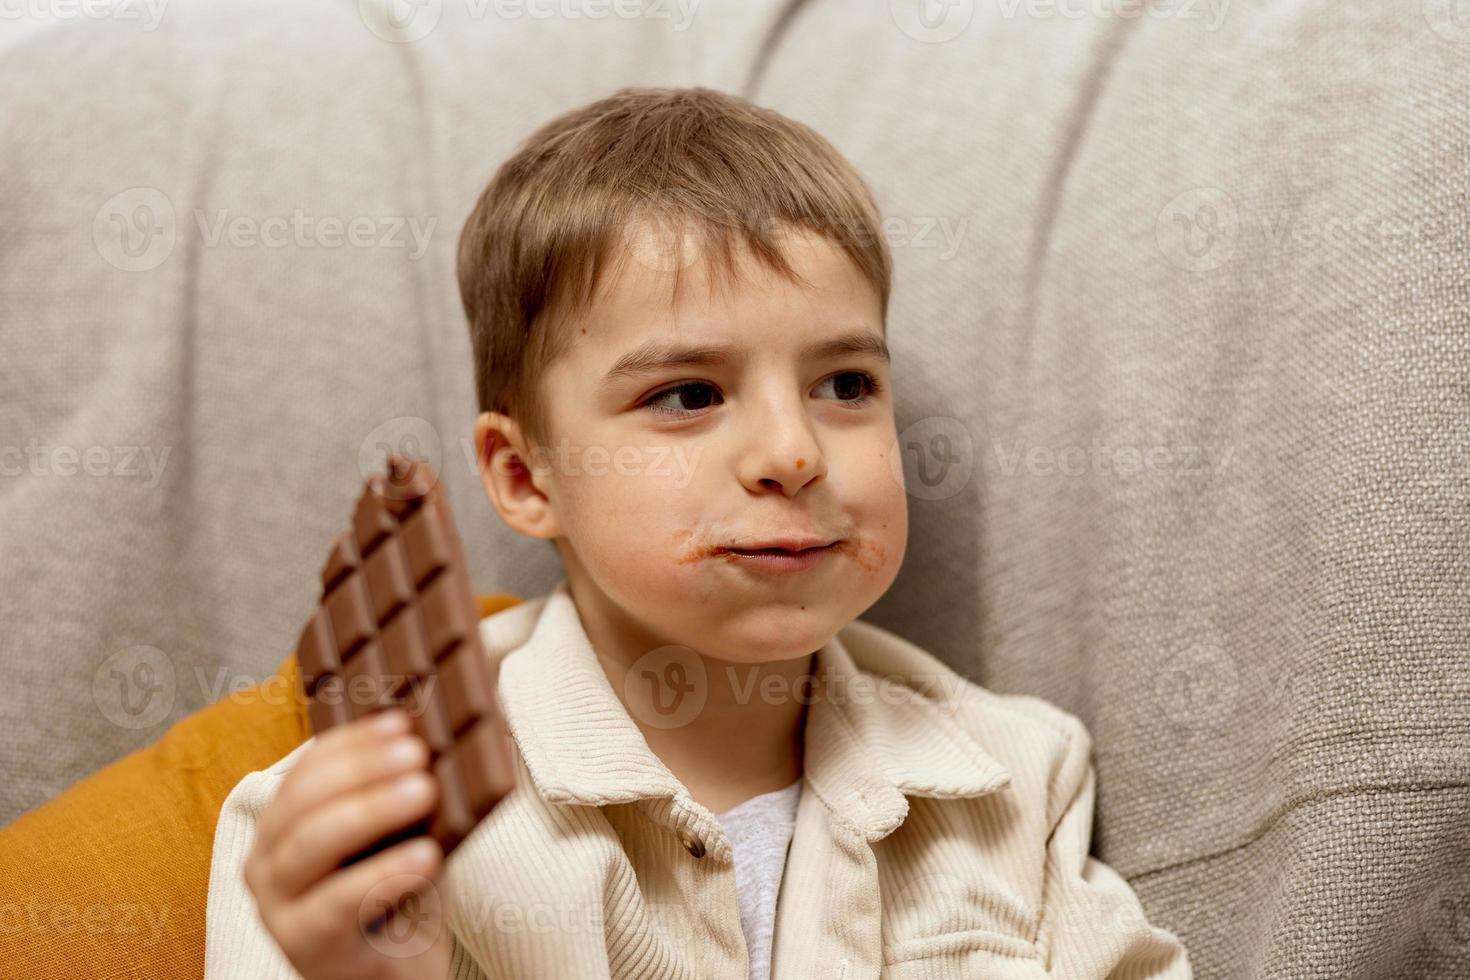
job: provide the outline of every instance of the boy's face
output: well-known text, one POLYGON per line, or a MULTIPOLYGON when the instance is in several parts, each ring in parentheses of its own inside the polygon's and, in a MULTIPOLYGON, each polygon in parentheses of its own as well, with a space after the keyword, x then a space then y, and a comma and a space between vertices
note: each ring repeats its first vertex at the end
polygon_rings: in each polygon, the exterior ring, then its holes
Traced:
POLYGON ((808 350, 841 339, 881 346, 883 329, 879 297, 839 247, 815 235, 790 230, 782 239, 786 256, 810 286, 793 284, 741 251, 739 283, 711 295, 702 259, 685 267, 681 304, 670 313, 671 265, 635 251, 583 317, 572 323, 573 343, 542 379, 552 443, 528 455, 517 426, 503 415, 483 414, 476 428, 477 446, 495 428, 497 463, 484 471, 487 490, 505 521, 524 533, 557 541, 572 592, 593 642, 635 657, 663 645, 680 644, 721 660, 751 663, 797 658, 814 651, 875 602, 898 575, 907 541, 907 513, 901 466, 893 466, 896 434, 888 360, 880 353, 808 350), (754 548, 787 538, 835 543, 802 569, 781 569, 721 549, 754 548), (613 369, 630 354, 656 345, 660 348, 729 348, 728 362, 634 366, 623 373, 613 369), (516 474, 501 457, 507 442, 533 472, 516 474))

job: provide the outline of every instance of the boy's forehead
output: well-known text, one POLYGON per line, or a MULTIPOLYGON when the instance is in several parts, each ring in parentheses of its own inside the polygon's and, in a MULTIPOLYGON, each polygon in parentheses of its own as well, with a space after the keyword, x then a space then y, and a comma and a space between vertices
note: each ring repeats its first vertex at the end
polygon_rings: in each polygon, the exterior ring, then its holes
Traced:
MULTIPOLYGON (((737 248, 733 276, 710 275, 713 257, 702 255, 673 272, 626 249, 612 263, 589 308, 573 327, 574 341, 586 358, 620 374, 657 359, 656 355, 694 348, 720 349, 728 354, 806 341, 803 353, 815 353, 819 342, 838 339, 837 334, 868 335, 855 346, 885 350, 882 319, 875 291, 838 246, 817 235, 795 233, 782 239, 783 253, 803 281, 794 282, 737 248)), ((851 347, 855 337, 843 337, 851 347)))

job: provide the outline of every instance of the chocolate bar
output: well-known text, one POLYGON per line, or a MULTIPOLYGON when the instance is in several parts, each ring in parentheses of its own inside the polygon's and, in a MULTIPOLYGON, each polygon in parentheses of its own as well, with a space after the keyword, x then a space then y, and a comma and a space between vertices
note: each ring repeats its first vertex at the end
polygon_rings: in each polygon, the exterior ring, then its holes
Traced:
POLYGON ((296 655, 313 733, 398 705, 412 718, 412 731, 429 745, 431 768, 440 790, 435 812, 344 859, 343 868, 408 838, 428 834, 440 843, 446 858, 514 786, 514 752, 497 700, 498 667, 488 660, 478 634, 478 612, 461 543, 447 499, 428 463, 395 453, 388 457, 388 474, 369 476, 357 503, 351 528, 336 538, 321 573, 321 601, 303 630, 296 655))

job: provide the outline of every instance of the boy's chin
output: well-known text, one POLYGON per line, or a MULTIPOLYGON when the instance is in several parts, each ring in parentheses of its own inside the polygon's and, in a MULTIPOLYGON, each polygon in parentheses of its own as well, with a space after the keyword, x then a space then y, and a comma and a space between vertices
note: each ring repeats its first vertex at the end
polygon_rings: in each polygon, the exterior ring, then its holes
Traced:
POLYGON ((715 659, 744 664, 776 663, 805 657, 822 647, 845 623, 812 622, 809 629, 784 629, 759 635, 725 637, 718 646, 699 648, 701 653, 715 659))

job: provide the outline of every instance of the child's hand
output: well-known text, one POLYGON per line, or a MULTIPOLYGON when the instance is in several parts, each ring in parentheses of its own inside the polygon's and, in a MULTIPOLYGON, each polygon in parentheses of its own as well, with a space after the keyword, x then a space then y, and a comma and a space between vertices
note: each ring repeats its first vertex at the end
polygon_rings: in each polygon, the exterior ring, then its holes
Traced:
POLYGON ((256 901, 263 922, 296 970, 307 980, 402 980, 447 977, 451 945, 442 884, 443 856, 438 844, 424 835, 401 842, 339 871, 338 865, 346 857, 432 813, 438 789, 428 770, 428 746, 409 732, 408 717, 397 708, 325 730, 301 756, 259 818, 257 838, 243 865, 243 876, 256 901), (410 894, 391 921, 371 929, 389 905, 410 894))

